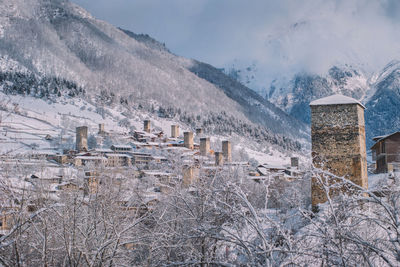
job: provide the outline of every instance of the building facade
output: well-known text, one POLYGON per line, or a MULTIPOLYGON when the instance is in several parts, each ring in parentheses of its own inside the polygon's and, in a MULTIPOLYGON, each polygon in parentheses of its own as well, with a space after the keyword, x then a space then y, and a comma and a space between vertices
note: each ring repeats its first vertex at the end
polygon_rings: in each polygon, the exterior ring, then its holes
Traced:
POLYGON ((385 136, 375 137, 374 140, 376 143, 371 147, 372 153, 372 158, 376 163, 376 173, 383 173, 400 170, 400 132, 396 132, 385 136))

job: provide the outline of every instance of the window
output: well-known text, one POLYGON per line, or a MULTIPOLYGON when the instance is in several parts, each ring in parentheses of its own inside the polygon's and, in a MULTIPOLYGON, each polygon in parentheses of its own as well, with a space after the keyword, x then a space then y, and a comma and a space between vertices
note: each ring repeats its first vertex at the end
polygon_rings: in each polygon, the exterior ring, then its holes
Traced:
POLYGON ((381 145, 381 153, 386 153, 386 151, 385 142, 383 141, 381 145))

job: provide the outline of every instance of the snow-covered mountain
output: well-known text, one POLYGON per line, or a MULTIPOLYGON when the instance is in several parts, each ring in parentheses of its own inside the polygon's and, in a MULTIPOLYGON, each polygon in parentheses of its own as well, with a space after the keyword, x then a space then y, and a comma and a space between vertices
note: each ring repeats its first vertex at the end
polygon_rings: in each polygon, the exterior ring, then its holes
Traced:
POLYGON ((364 98, 369 89, 368 77, 361 71, 346 65, 341 67, 334 66, 330 68, 327 74, 323 76, 309 73, 299 73, 289 80, 276 80, 271 84, 269 92, 266 93, 266 97, 272 102, 275 103, 289 114, 307 123, 310 123, 310 116, 309 103, 316 99, 334 94, 341 94, 361 100, 364 98))
MULTIPOLYGON (((369 97, 365 100, 366 112, 367 141, 370 141, 372 137, 389 134, 400 130, 400 61, 392 61, 379 73, 373 77, 369 97)), ((371 146, 371 141, 367 143, 371 146)))
POLYGON ((268 100, 274 103, 292 116, 306 123, 310 123, 310 114, 309 103, 316 99, 334 94, 341 94, 349 96, 362 101, 366 107, 366 126, 367 144, 369 147, 372 143, 372 137, 391 133, 400 130, 400 113, 398 108, 400 105, 400 61, 394 60, 385 66, 381 71, 371 74, 366 73, 359 69, 348 65, 331 67, 326 75, 321 75, 306 73, 299 73, 290 78, 282 77, 273 81, 268 92, 265 93, 268 100))
POLYGON ((169 52, 164 46, 146 35, 140 35, 119 29, 105 22, 96 19, 81 8, 66 0, 16 0, 10 1, 0 0, 0 71, 23 73, 37 77, 58 77, 74 83, 83 88, 88 98, 101 99, 104 103, 109 100, 122 103, 133 108, 140 106, 148 109, 175 110, 180 113, 186 112, 192 116, 215 117, 222 116, 228 121, 235 120, 234 130, 242 125, 248 125, 252 129, 262 126, 263 136, 268 140, 278 139, 292 147, 297 146, 294 137, 307 138, 307 128, 304 124, 289 116, 261 97, 212 66, 177 56, 169 52))

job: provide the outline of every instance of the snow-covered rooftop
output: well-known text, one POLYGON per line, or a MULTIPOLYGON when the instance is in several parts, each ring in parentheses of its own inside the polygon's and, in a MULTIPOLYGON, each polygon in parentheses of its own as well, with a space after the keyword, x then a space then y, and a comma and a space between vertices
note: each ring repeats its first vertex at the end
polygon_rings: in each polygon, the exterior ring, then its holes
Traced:
POLYGON ((105 156, 107 157, 123 157, 130 158, 132 157, 126 154, 114 153, 110 153, 105 156))
POLYGON ((103 149, 98 149, 94 150, 94 152, 105 153, 113 153, 114 151, 110 149, 106 148, 101 148, 103 149))
POLYGON ((123 145, 118 144, 110 146, 113 148, 113 147, 117 149, 131 149, 133 148, 129 145, 123 145))
POLYGON ((364 108, 366 107, 362 104, 362 103, 355 99, 347 96, 336 94, 337 95, 333 95, 315 100, 310 103, 310 106, 323 105, 329 105, 348 104, 358 104, 364 108))
POLYGON ((77 156, 76 159, 89 160, 108 160, 104 157, 96 156, 77 156))

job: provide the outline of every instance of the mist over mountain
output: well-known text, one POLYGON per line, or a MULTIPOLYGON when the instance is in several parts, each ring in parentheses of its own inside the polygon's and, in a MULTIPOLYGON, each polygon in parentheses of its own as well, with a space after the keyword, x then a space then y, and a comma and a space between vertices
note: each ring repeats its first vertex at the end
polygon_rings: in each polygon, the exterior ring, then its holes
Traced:
POLYGON ((255 129, 252 135, 259 131, 269 140, 278 140, 282 144, 287 143, 290 148, 296 146, 293 137, 307 138, 307 128, 304 124, 289 116, 261 97, 215 68, 205 64, 171 54, 165 46, 148 36, 119 29, 105 22, 96 19, 77 5, 65 0, 35 0, 31 1, 17 0, 10 2, 2 0, 0 14, 2 22, 0 28, 0 65, 3 72, 12 72, 43 77, 58 77, 75 83, 85 91, 87 98, 115 99, 114 103, 118 101, 128 106, 144 106, 150 108, 174 109, 178 112, 196 115, 216 117, 220 114, 225 114, 226 124, 232 118, 237 124, 226 130, 238 129, 241 124, 255 129))
POLYGON ((339 67, 335 66, 329 69, 327 75, 320 75, 308 73, 299 73, 293 76, 291 80, 287 81, 283 81, 275 80, 271 85, 270 91, 265 95, 268 99, 282 108, 288 113, 302 121, 310 124, 310 114, 309 103, 314 100, 320 98, 334 94, 343 94, 358 99, 363 99, 369 89, 368 79, 364 73, 349 66, 345 66, 339 67))
POLYGON ((387 107, 381 107, 368 103, 376 92, 381 100, 384 95, 389 96, 387 90, 377 83, 375 78, 384 72, 385 66, 394 59, 400 58, 400 41, 398 33, 400 12, 400 2, 393 0, 381 0, 377 1, 359 0, 346 1, 342 0, 280 1, 268 1, 256 0, 249 2, 225 0, 218 1, 208 0, 183 5, 179 0, 168 1, 150 0, 145 3, 129 2, 114 3, 110 12, 105 8, 111 6, 107 0, 99 0, 94 4, 86 0, 75 0, 102 17, 109 19, 113 23, 148 33, 166 42, 173 51, 201 59, 225 69, 225 73, 257 92, 295 117, 307 123, 309 119, 308 103, 313 99, 335 93, 340 93, 362 100, 369 108, 366 112, 368 137, 376 133, 386 133, 397 130, 396 123, 376 124, 376 117, 393 116, 397 114, 385 111, 387 107), (157 17, 160 22, 168 21, 169 28, 148 18, 157 17), (141 16, 142 11, 146 11, 147 17, 141 16))
MULTIPOLYGON (((372 74, 368 74, 359 69, 346 65, 331 67, 325 75, 321 75, 309 73, 299 73, 287 80, 274 80, 271 85, 270 90, 264 95, 268 100, 274 103, 292 116, 308 124, 310 123, 310 112, 309 103, 313 100, 334 94, 341 94, 352 97, 363 102, 366 107, 365 113, 367 145, 372 146, 372 137, 389 134, 399 130, 400 126, 400 114, 398 109, 400 102, 400 62, 395 60, 389 63, 381 70, 372 74)), ((245 71, 235 70, 239 73, 245 73, 245 71)))
POLYGON ((218 67, 228 68, 234 64, 237 69, 245 69, 253 64, 257 65, 258 72, 257 78, 250 87, 255 89, 268 88, 272 81, 282 76, 291 77, 300 72, 308 72, 324 76, 332 66, 348 64, 357 69, 361 68, 368 73, 379 71, 391 60, 400 56, 400 42, 398 32, 400 9, 400 3, 396 0, 379 0, 375 1, 363 0, 321 0, 299 1, 285 0, 275 1, 255 0, 251 1, 231 0, 209 0, 185 2, 178 0, 118 1, 111 2, 107 0, 72 0, 89 10, 95 15, 115 25, 141 33, 146 33, 165 43, 174 52, 184 56, 198 59, 218 67))

